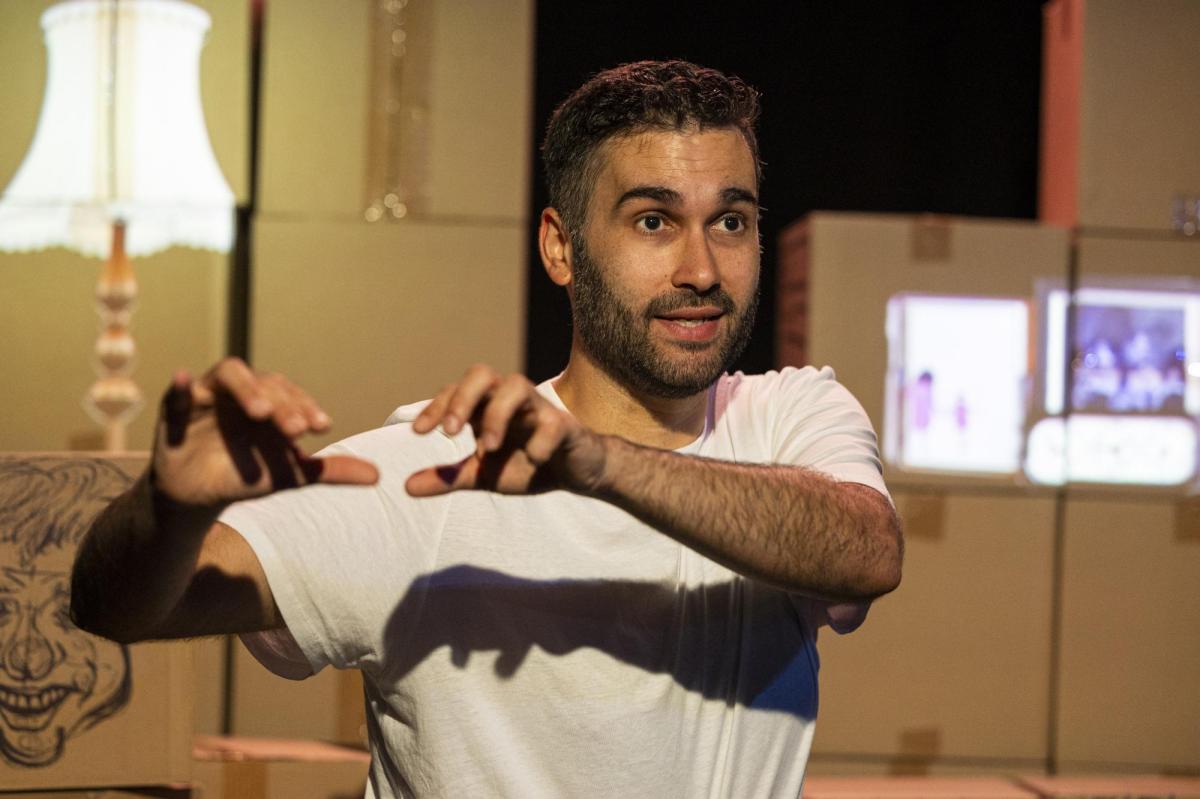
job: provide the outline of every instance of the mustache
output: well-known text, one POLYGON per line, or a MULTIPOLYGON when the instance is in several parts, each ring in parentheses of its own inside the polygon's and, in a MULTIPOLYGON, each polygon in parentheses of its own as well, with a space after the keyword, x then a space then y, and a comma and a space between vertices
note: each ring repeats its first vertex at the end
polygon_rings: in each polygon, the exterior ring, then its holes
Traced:
POLYGON ((737 305, 730 294, 720 287, 703 294, 687 291, 675 292, 657 296, 645 307, 644 316, 647 320, 675 311, 686 308, 707 307, 717 306, 724 314, 732 314, 736 312, 737 305))

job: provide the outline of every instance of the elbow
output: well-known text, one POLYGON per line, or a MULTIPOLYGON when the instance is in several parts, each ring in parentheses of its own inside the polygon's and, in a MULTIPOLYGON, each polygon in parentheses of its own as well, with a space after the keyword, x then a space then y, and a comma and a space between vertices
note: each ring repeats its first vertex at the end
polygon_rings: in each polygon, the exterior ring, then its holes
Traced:
POLYGON ((103 604, 79 588, 81 581, 73 578, 69 610, 70 619, 74 626, 87 633, 124 645, 132 644, 145 638, 115 622, 114 614, 103 612, 103 604))
POLYGON ((886 517, 877 522, 872 529, 865 534, 876 542, 868 562, 863 564, 858 576, 855 599, 874 600, 895 590, 901 584, 904 547, 903 534, 898 520, 889 507, 886 517))
POLYGON ((902 579, 902 569, 904 550, 904 542, 902 528, 894 512, 890 508, 886 520, 882 523, 876 533, 880 543, 872 589, 872 598, 877 598, 893 591, 899 586, 902 579))

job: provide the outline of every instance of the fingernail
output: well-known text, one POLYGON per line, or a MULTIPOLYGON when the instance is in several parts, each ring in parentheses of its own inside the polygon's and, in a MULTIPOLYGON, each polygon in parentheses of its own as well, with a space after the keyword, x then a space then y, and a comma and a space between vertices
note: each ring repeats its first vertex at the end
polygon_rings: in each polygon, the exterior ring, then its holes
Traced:
POLYGON ((330 424, 330 418, 327 414, 322 411, 318 411, 315 417, 316 423, 323 426, 330 424))
POLYGON ((306 427, 304 418, 296 413, 287 417, 284 424, 287 432, 292 433, 297 433, 303 430, 306 427))
POLYGON ((491 432, 487 432, 482 437, 482 444, 485 451, 494 451, 497 445, 497 436, 491 432))
POLYGON ((444 430, 449 434, 453 434, 457 432, 460 424, 457 417, 448 414, 444 418, 442 424, 444 430))
POLYGON ((270 405, 265 399, 259 398, 255 398, 249 402, 249 410, 251 414, 259 416, 265 415, 271 411, 270 405))

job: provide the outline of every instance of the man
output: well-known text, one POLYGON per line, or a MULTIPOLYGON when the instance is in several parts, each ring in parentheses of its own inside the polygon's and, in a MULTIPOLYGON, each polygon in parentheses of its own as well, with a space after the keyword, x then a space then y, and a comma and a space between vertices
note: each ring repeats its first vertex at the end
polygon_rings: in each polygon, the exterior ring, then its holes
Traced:
POLYGON ((741 81, 683 62, 642 62, 598 74, 556 110, 543 145, 552 202, 540 219, 539 247, 549 277, 568 291, 575 321, 570 361, 560 377, 540 385, 478 365, 426 404, 403 407, 381 429, 357 435, 311 459, 294 447, 296 436, 328 427, 328 418, 308 396, 280 376, 256 374, 239 361, 225 361, 198 382, 177 374, 166 396, 152 467, 97 523, 81 550, 73 587, 73 610, 80 625, 122 640, 240 631, 259 659, 284 676, 301 677, 327 665, 363 670, 373 757, 369 796, 798 796, 816 712, 815 630, 825 622, 845 631, 859 624, 869 600, 896 587, 902 540, 880 474, 873 433, 861 408, 826 370, 792 369, 760 376, 725 375, 751 330, 759 273, 756 94, 741 81))

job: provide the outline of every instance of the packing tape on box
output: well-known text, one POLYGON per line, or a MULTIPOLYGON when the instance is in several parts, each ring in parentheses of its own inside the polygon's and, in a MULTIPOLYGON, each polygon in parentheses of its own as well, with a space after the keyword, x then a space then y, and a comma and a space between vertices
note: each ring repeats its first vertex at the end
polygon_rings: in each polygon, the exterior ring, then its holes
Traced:
POLYGON ((913 222, 910 234, 910 254, 914 261, 948 261, 953 255, 953 221, 951 217, 935 215, 921 215, 913 222))
POLYGON ((939 492, 908 493, 901 497, 897 509, 900 515, 906 537, 939 540, 944 537, 946 499, 944 494, 939 492))
POLYGON ((1200 496, 1192 496, 1180 500, 1175 503, 1175 537, 1177 541, 1200 544, 1200 496))
POLYGON ((267 768, 269 764, 263 761, 225 761, 222 767, 222 788, 221 799, 264 799, 267 795, 267 768))

